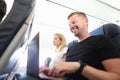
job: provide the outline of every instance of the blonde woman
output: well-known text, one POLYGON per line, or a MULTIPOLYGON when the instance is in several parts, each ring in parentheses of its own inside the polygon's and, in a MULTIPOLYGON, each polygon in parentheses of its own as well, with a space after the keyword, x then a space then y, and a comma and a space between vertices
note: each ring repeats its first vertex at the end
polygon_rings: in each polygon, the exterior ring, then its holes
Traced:
POLYGON ((65 61, 66 58, 67 48, 68 50, 66 40, 63 34, 59 33, 56 33, 54 34, 53 43, 55 47, 55 53, 49 66, 50 67, 52 67, 56 64, 62 61, 65 61))
POLYGON ((66 55, 68 47, 67 46, 66 40, 63 34, 59 33, 55 33, 53 37, 53 44, 55 47, 55 52, 52 58, 51 57, 51 60, 49 56, 45 61, 45 66, 40 67, 40 72, 42 72, 46 74, 48 72, 46 72, 49 66, 49 68, 51 68, 56 64, 58 64, 60 62, 64 62, 66 59, 66 55))

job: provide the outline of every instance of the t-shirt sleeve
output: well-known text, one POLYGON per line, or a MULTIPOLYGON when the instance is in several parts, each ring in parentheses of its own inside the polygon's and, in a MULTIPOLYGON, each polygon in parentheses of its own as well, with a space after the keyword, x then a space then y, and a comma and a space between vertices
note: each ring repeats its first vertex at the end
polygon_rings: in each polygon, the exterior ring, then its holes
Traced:
POLYGON ((108 59, 115 58, 120 58, 120 54, 116 47, 112 44, 114 44, 111 40, 111 39, 106 36, 101 36, 101 37, 98 42, 100 43, 98 43, 99 47, 99 57, 101 61, 108 59))
POLYGON ((62 56, 67 53, 68 48, 66 47, 64 47, 61 52, 62 56))

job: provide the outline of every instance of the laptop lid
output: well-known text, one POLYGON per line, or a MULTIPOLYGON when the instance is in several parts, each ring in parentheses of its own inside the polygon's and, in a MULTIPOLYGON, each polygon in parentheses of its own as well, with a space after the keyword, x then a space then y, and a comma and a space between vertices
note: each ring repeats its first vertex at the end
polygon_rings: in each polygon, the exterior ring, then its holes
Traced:
POLYGON ((66 80, 68 79, 59 78, 55 78, 44 75, 40 76, 39 73, 40 75, 39 70, 39 55, 40 51, 38 50, 40 50, 39 46, 40 42, 39 44, 40 39, 39 41, 40 37, 39 39, 39 33, 37 33, 37 35, 32 39, 28 45, 28 54, 27 67, 27 74, 31 76, 35 77, 41 80, 66 80))
POLYGON ((39 78, 39 33, 37 33, 33 39, 32 39, 28 45, 28 54, 27 67, 27 74, 37 78, 39 78))

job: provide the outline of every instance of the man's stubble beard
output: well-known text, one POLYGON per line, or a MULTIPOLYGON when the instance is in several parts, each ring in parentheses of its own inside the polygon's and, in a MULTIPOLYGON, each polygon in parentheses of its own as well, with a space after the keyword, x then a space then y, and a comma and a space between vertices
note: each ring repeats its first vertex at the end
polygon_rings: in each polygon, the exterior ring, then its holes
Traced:
POLYGON ((79 38, 81 35, 80 31, 79 33, 75 34, 74 35, 74 36, 79 38))

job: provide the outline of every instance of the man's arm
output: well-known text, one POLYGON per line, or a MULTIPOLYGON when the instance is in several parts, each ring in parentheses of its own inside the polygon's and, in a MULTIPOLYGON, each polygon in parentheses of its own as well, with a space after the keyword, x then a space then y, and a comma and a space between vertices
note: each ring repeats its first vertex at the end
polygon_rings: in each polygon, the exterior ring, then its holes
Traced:
MULTIPOLYGON (((114 59, 116 58, 112 59, 105 60, 102 62, 106 70, 107 71, 100 70, 92 67, 88 65, 86 65, 83 69, 81 74, 87 78, 91 80, 120 80, 120 68, 119 70, 120 66, 120 58, 118 58, 114 59)), ((57 65, 51 70, 49 71, 49 75, 56 76, 61 76, 65 74, 66 73, 70 73, 75 72, 79 69, 80 65, 78 62, 63 62, 57 65)))
POLYGON ((82 75, 86 77, 91 80, 120 80, 120 68, 119 70, 120 66, 120 57, 119 59, 117 58, 115 59, 109 59, 102 62, 106 70, 106 71, 96 69, 90 66, 85 66, 84 70, 82 71, 82 75))

